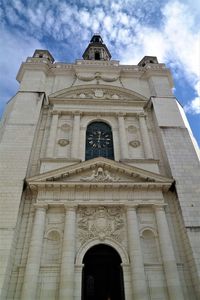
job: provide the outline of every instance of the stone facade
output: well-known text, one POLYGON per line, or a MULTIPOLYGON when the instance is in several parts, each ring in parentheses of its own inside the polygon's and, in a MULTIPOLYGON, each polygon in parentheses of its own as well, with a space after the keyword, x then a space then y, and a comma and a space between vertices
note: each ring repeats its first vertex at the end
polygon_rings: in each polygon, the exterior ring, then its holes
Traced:
MULTIPOLYGON (((180 107, 172 93, 172 78, 169 70, 154 57, 145 57, 137 66, 120 65, 118 61, 110 60, 110 54, 104 44, 99 55, 94 52, 101 48, 102 39, 92 47, 92 59, 77 60, 74 64, 56 62, 47 50, 38 50, 21 65, 17 78, 20 83, 19 91, 11 100, 2 121, 0 141, 0 187, 1 191, 0 208, 0 299, 47 300, 55 299, 82 300, 82 286, 83 260, 89 249, 96 245, 102 244, 112 247, 120 256, 122 269, 125 300, 162 300, 200 299, 200 213, 199 184, 200 180, 199 161, 191 138, 191 134, 180 107), (95 157, 85 161, 87 126, 93 122, 105 122, 112 129, 114 160, 103 157, 95 157)), ((90 44, 85 55, 90 58, 90 44)))

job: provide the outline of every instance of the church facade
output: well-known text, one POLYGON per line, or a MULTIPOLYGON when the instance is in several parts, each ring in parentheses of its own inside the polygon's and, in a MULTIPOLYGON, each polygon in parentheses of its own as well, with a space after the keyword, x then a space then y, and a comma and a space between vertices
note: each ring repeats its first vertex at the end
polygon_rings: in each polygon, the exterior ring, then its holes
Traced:
POLYGON ((0 187, 1 191, 0 206, 0 251, 0 299, 45 300, 159 300, 200 300, 200 181, 199 160, 194 145, 192 135, 182 108, 172 93, 173 84, 171 74, 164 64, 158 62, 156 57, 145 56, 137 65, 120 65, 119 61, 111 60, 111 55, 100 35, 96 34, 92 38, 81 59, 72 64, 57 62, 47 50, 38 50, 21 65, 17 78, 20 84, 19 90, 9 103, 3 118, 0 139, 0 187))

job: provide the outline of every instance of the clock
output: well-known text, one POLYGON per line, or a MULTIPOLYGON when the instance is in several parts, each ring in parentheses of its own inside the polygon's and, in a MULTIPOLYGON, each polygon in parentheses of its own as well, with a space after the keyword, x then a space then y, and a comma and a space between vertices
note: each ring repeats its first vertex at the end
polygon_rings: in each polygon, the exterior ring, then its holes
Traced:
POLYGON ((101 148, 105 148, 110 146, 111 144, 111 138, 108 132, 106 132, 102 130, 98 130, 93 132, 88 135, 88 143, 91 147, 99 149, 101 148))
POLYGON ((103 122, 94 122, 90 124, 89 124, 87 129, 86 136, 86 160, 89 159, 96 157, 105 157, 110 159, 114 159, 113 145, 112 132, 111 127, 107 124, 103 122))

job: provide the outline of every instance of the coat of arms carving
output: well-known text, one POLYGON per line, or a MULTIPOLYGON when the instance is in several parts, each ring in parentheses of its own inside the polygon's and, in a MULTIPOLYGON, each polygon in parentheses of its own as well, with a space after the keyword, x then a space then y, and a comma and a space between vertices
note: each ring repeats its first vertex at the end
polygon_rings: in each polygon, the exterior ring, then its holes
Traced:
POLYGON ((124 214, 122 207, 107 207, 101 206, 97 208, 93 207, 85 208, 83 207, 79 209, 79 219, 78 221, 79 239, 82 244, 88 240, 96 237, 103 241, 106 238, 111 238, 118 241, 118 242, 122 242, 124 236, 123 232, 124 228, 124 218, 123 214, 124 214))

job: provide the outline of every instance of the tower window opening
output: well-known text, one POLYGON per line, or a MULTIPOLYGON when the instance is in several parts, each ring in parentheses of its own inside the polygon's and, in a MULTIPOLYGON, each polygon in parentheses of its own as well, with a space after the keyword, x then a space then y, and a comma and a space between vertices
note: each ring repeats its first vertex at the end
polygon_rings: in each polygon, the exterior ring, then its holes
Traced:
POLYGON ((95 42, 99 43, 100 42, 99 37, 95 37, 94 39, 94 43, 95 42))
POLYGON ((95 60, 100 60, 100 52, 95 52, 95 60))

